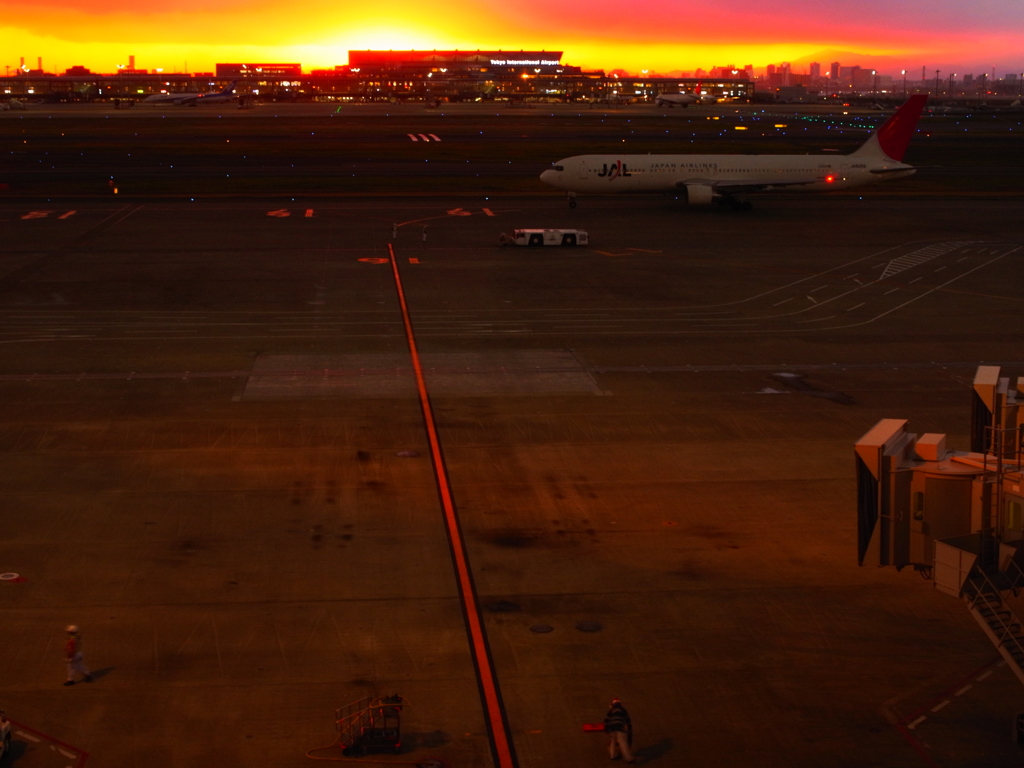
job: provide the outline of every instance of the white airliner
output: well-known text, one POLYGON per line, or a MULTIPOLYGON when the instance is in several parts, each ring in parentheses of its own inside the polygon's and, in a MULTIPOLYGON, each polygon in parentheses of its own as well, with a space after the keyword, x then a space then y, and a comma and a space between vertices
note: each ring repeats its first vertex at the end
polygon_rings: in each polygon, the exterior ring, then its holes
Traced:
POLYGON ((148 104, 168 104, 194 106, 201 104, 206 105, 231 101, 235 99, 234 92, 236 81, 233 81, 220 91, 213 91, 205 93, 168 93, 154 94, 145 98, 141 103, 148 104))
POLYGON ((846 189, 913 174, 916 168, 901 162, 927 99, 927 95, 914 95, 859 148, 850 155, 704 155, 686 154, 664 155, 579 155, 560 160, 540 175, 544 183, 569 192, 570 206, 575 207, 575 193, 660 192, 684 192, 690 204, 728 203, 735 208, 749 208, 751 204, 742 197, 749 193, 787 190, 816 192, 846 189))
POLYGON ((658 94, 654 100, 656 106, 667 106, 670 108, 674 106, 681 106, 685 108, 691 104, 700 103, 702 98, 697 94, 679 93, 670 93, 666 94, 658 94))

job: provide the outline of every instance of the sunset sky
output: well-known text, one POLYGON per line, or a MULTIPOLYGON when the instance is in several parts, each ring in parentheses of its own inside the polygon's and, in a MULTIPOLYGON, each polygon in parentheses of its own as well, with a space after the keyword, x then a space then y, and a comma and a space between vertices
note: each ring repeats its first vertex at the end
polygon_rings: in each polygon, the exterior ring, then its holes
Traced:
POLYGON ((799 62, 814 54, 827 69, 829 52, 843 51, 841 62, 875 68, 893 75, 905 69, 979 74, 995 68, 997 77, 1024 70, 1024 0, 686 0, 591 0, 516 0, 512 2, 393 0, 384 4, 341 0, 150 0, 0 0, 0 49, 5 53, 1 64, 16 67, 21 56, 32 69, 41 55, 45 70, 62 72, 76 63, 106 73, 135 55, 137 68, 171 71, 212 71, 215 62, 299 62, 307 69, 346 64, 348 49, 543 49, 564 51, 563 63, 592 68, 666 72, 730 64, 762 67, 770 63, 799 62))

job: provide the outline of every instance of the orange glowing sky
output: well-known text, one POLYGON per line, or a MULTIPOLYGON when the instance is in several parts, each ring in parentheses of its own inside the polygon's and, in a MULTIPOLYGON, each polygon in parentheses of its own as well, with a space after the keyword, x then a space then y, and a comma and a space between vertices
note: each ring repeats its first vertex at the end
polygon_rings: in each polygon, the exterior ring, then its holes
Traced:
POLYGON ((211 71, 216 62, 299 62, 307 69, 346 64, 349 49, 541 49, 565 51, 562 62, 594 69, 662 72, 730 64, 763 67, 770 63, 805 62, 812 56, 827 68, 830 52, 843 51, 841 61, 895 74, 901 69, 967 73, 996 72, 997 76, 1024 70, 1024 2, 1013 0, 860 0, 853 2, 790 0, 635 0, 631 2, 560 0, 518 0, 511 2, 392 0, 386 4, 354 3, 343 0, 299 0, 293 3, 265 0, 0 0, 0 45, 6 54, 3 64, 15 67, 22 56, 31 68, 42 55, 44 70, 61 72, 73 64, 108 73, 134 55, 137 68, 171 71, 211 71))

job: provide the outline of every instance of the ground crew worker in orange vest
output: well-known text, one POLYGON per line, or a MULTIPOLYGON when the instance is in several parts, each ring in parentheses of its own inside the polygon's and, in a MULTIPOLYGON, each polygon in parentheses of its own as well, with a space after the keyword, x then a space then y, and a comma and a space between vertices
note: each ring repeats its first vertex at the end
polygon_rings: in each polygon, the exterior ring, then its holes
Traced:
POLYGON ((67 667, 67 680, 63 685, 68 686, 75 684, 74 674, 79 674, 83 676, 83 682, 92 682, 93 679, 83 660, 82 645, 77 625, 69 625, 66 629, 68 636, 65 646, 65 655, 67 667))

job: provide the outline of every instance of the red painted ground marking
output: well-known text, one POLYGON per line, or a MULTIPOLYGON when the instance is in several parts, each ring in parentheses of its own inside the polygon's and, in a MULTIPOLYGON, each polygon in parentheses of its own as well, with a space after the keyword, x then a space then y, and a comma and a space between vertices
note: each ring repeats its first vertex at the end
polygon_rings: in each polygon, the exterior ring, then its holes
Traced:
POLYGON ((35 735, 46 741, 63 748, 73 753, 69 755, 61 749, 61 753, 70 759, 77 759, 76 768, 84 768, 89 756, 87 752, 30 727, 14 720, 9 720, 10 724, 18 729, 35 735))
POLYGON ((406 135, 414 142, 418 142, 420 140, 413 134, 410 133, 406 135))
POLYGON ((439 137, 432 133, 428 134, 428 135, 431 139, 435 141, 440 142, 441 140, 439 137))
POLYGON ((359 258, 358 261, 366 263, 379 264, 385 264, 389 262, 389 259, 380 257, 365 257, 363 258, 359 258))
POLYGON ((59 216, 58 219, 62 219, 60 220, 66 219, 76 214, 78 212, 74 210, 65 213, 59 216))
POLYGON ((936 697, 930 700, 922 706, 894 723, 897 730, 910 745, 929 768, 940 768, 925 749, 923 744, 910 732, 927 718, 925 713, 941 701, 945 699, 955 690, 962 690, 964 685, 968 680, 975 679, 981 674, 990 668, 999 664, 1002 660, 996 659, 976 669, 947 688, 936 697))
POLYGON ((484 702, 493 755, 499 768, 514 768, 518 765, 509 732, 495 670, 491 660, 485 632, 452 491, 448 479, 446 466, 413 331, 411 320, 393 247, 389 242, 390 260, 401 311, 423 417, 429 443, 436 484, 441 503, 464 615, 470 640, 470 648, 484 702))
POLYGON ((415 257, 410 257, 408 260, 410 264, 417 264, 421 263, 419 259, 415 257))
POLYGON ((460 216, 472 216, 471 212, 465 211, 461 208, 456 208, 447 211, 447 215, 460 216))
POLYGON ((20 217, 23 220, 42 218, 48 217, 54 211, 32 211, 20 217))
POLYGON ((314 211, 313 209, 306 209, 305 213, 305 217, 313 217, 314 211))
POLYGON ((427 135, 420 133, 418 135, 422 141, 427 142, 431 141, 430 140, 427 135))
POLYGON ((279 209, 272 211, 268 211, 266 215, 273 217, 289 217, 291 212, 286 209, 279 209))
POLYGON ((490 217, 494 217, 496 215, 488 208, 484 208, 481 210, 485 213, 484 214, 490 217))

